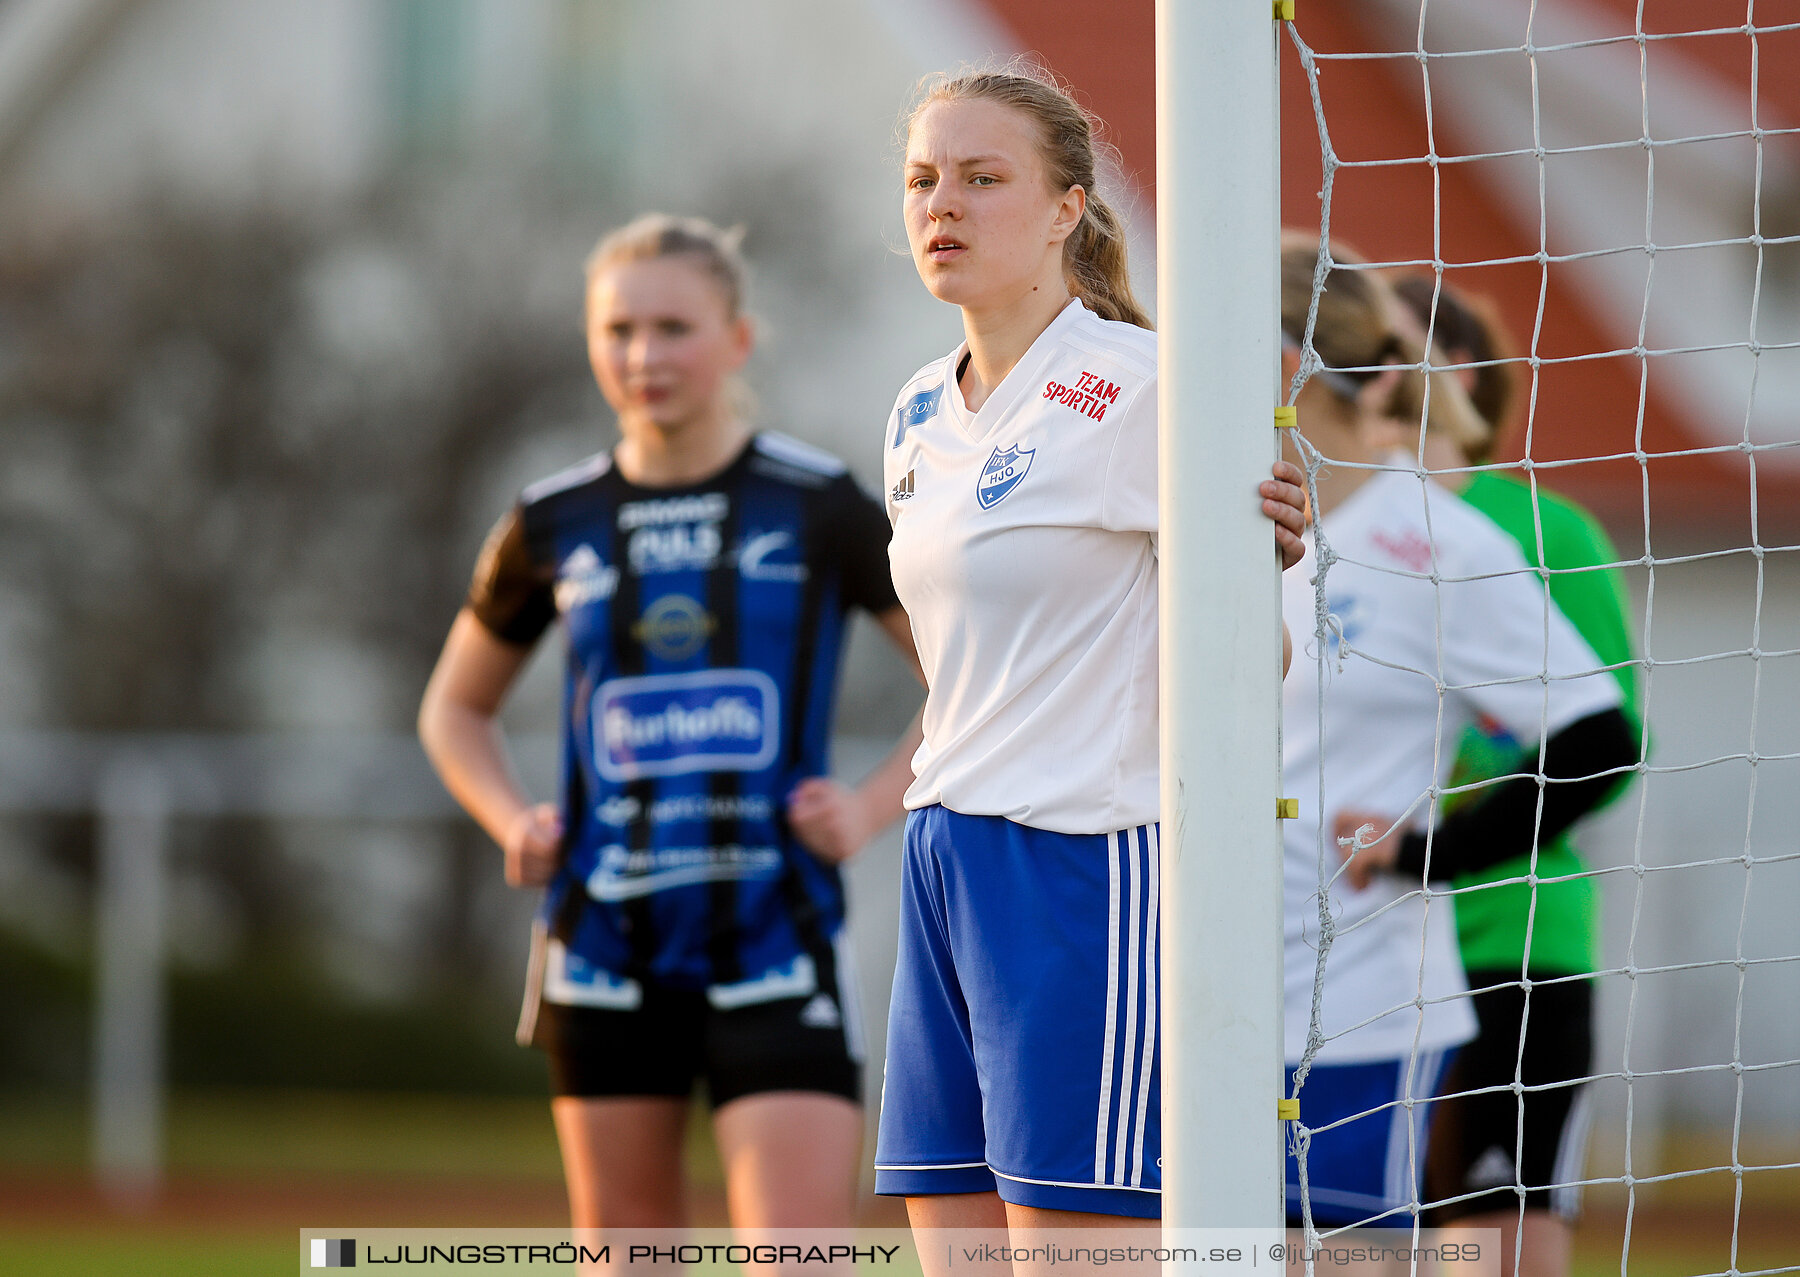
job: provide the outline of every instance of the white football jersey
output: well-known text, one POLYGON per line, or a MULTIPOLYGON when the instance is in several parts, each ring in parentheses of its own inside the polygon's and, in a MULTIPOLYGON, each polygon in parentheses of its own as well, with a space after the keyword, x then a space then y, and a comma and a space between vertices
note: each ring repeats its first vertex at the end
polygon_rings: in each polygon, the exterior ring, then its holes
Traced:
MULTIPOLYGON (((1446 780, 1465 726, 1479 716, 1500 725, 1524 745, 1548 738, 1575 721, 1619 704, 1619 685, 1554 604, 1510 537, 1449 490, 1410 473, 1378 472, 1321 520, 1326 545, 1338 558, 1325 576, 1329 618, 1323 653, 1316 632, 1313 576, 1320 567, 1311 531, 1306 568, 1284 576, 1284 617, 1297 646, 1284 686, 1284 794, 1297 798, 1302 818, 1284 822, 1285 1055, 1296 1062, 1306 1041, 1318 944, 1321 825, 1328 878, 1340 861, 1330 822, 1342 808, 1413 816, 1418 828, 1436 817, 1428 802, 1429 789, 1446 780)), ((1456 943, 1452 897, 1423 897, 1418 880, 1385 874, 1357 893, 1339 878, 1327 902, 1337 929, 1324 972, 1322 1062, 1338 1063, 1399 1058, 1413 1050, 1430 1051, 1467 1040, 1475 1029, 1456 943)))
POLYGON ((1099 834, 1158 819, 1157 662, 1157 407, 1154 332, 1105 320, 1072 300, 974 414, 969 412, 955 377, 966 346, 920 370, 901 391, 883 443, 894 584, 909 617, 929 687, 908 808, 939 803, 960 814, 1001 816, 1026 826, 1073 834, 1099 834))

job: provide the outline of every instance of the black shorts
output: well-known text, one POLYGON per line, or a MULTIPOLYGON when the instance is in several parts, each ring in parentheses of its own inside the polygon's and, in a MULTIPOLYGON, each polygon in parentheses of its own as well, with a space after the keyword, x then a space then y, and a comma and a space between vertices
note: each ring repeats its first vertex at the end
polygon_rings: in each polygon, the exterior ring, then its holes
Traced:
POLYGON ((702 1078, 714 1109, 746 1095, 777 1091, 822 1092, 861 1102, 861 1052, 853 1049, 839 999, 825 992, 722 1010, 713 1007, 704 992, 646 987, 638 1009, 614 1010, 541 1003, 535 1042, 548 1053, 553 1095, 592 1098, 628 1096, 687 1097, 702 1078))
POLYGON ((1469 971, 1470 988, 1501 985, 1473 995, 1479 1035, 1460 1049, 1444 1082, 1443 1097, 1436 1105, 1428 1146, 1426 1201, 1462 1199, 1429 1209, 1425 1222, 1436 1227, 1473 1214, 1517 1210, 1521 1187, 1529 1209, 1544 1209, 1572 1222, 1579 1213, 1579 1180, 1583 1178, 1588 1130, 1588 1088, 1580 1083, 1590 1071, 1593 1033, 1592 984, 1586 980, 1533 984, 1522 1055, 1520 1045, 1526 997, 1514 972, 1469 971), (1548 1088, 1513 1093, 1514 1075, 1525 1088, 1548 1088))

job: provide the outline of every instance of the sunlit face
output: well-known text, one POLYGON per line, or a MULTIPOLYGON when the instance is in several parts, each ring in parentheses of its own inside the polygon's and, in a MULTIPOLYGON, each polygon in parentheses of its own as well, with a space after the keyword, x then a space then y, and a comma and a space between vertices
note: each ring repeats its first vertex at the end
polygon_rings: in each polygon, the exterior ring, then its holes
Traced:
POLYGON ((906 153, 904 212, 912 257, 925 285, 938 299, 969 308, 1004 306, 1037 288, 1062 286, 1062 245, 1079 220, 1086 196, 1078 186, 1063 192, 1051 189, 1039 150, 1036 122, 1015 108, 980 99, 939 99, 928 104, 912 121, 906 153))
POLYGON ((627 432, 647 427, 669 432, 700 422, 718 423, 730 419, 723 397, 729 377, 744 365, 752 345, 748 320, 730 315, 721 285, 693 258, 674 255, 605 266, 590 284, 587 309, 587 333, 590 361, 600 387, 627 432))

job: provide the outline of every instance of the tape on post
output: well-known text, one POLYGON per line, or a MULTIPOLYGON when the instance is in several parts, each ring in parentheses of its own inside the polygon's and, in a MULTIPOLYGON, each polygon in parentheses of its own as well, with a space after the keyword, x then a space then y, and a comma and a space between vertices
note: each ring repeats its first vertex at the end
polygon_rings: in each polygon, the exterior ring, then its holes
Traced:
POLYGON ((1277 819, 1299 819, 1299 806, 1297 798, 1277 798, 1276 803, 1276 813, 1277 819))
POLYGON ((1273 19, 1279 21, 1293 21, 1295 16, 1295 0, 1272 0, 1272 9, 1273 19))
POLYGON ((1300 1101, 1296 1098, 1280 1098, 1278 1102, 1278 1120, 1285 1121, 1298 1121, 1300 1117, 1300 1101))
POLYGON ((1274 424, 1277 429, 1292 429, 1298 427, 1297 408, 1291 405, 1286 406, 1279 406, 1274 409, 1274 424))

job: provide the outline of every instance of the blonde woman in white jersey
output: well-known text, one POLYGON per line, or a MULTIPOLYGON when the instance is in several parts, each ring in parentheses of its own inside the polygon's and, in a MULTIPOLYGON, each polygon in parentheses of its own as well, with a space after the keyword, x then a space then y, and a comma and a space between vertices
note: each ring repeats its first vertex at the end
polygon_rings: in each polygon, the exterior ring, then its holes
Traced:
MULTIPOLYGON (((1157 590, 1156 339, 1129 289, 1122 226, 1096 192, 1090 120, 1061 89, 1027 74, 979 73, 929 81, 908 119, 904 209, 912 257, 933 296, 961 307, 967 341, 903 387, 884 442, 895 586, 910 617, 929 688, 908 823, 902 924, 877 1162, 877 1192, 906 1196, 914 1227, 1032 1228, 1160 1216, 1157 966, 1157 590)), ((1283 463, 1259 491, 1285 567, 1301 557, 1300 471, 1283 463)))
MULTIPOLYGON (((1318 235, 1289 232, 1282 251, 1282 322, 1290 375, 1299 372, 1303 341, 1318 358, 1295 399, 1306 440, 1325 458, 1316 473, 1315 572, 1284 579, 1284 615, 1302 650, 1284 685, 1284 792, 1300 798, 1300 819, 1284 822, 1286 1056, 1290 1091, 1296 1091, 1310 1136, 1304 1209, 1297 1158, 1288 1162, 1287 1205, 1291 1224, 1411 1226, 1418 1207, 1430 1105, 1449 1055, 1474 1032, 1446 880, 1554 838, 1606 796, 1616 772, 1635 763, 1635 736, 1621 714, 1619 685, 1547 595, 1543 580, 1505 531, 1448 489, 1418 471, 1418 429, 1426 410, 1420 347, 1396 325, 1400 306, 1383 280, 1340 244, 1317 292, 1318 235), (1462 729, 1478 719, 1544 746, 1517 775, 1484 784, 1449 816, 1439 805, 1462 729), (1321 896, 1335 933, 1320 967, 1321 896), (1316 589, 1323 589, 1329 619, 1316 630, 1316 589), (1317 974, 1318 1038, 1311 1036, 1317 974), (1412 450, 1395 450, 1409 428, 1412 450)), ((1435 372, 1429 383, 1429 432, 1460 443, 1486 432, 1451 374, 1435 372)))

